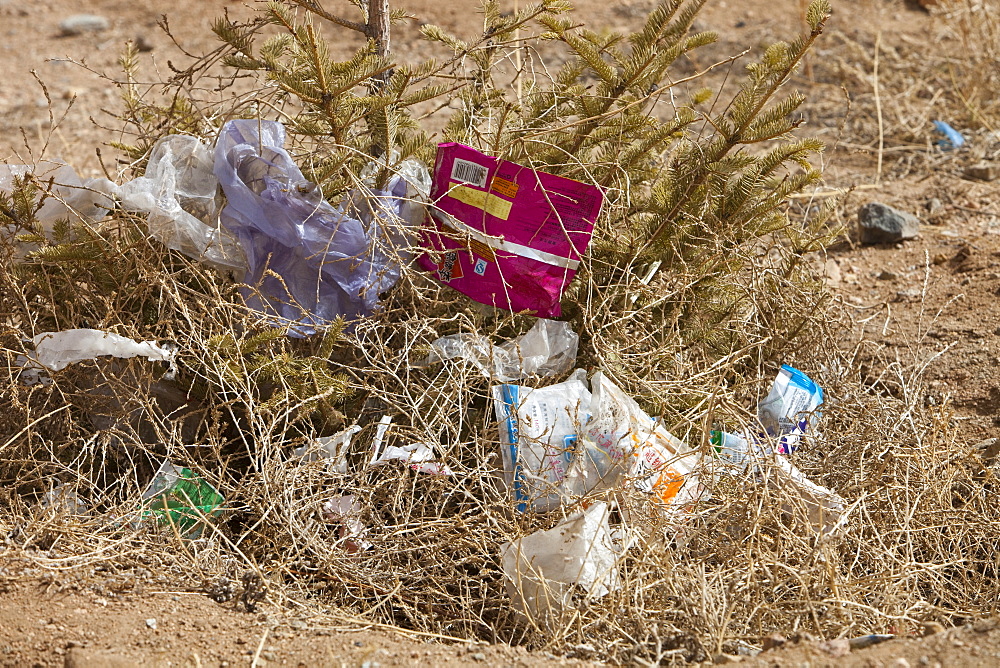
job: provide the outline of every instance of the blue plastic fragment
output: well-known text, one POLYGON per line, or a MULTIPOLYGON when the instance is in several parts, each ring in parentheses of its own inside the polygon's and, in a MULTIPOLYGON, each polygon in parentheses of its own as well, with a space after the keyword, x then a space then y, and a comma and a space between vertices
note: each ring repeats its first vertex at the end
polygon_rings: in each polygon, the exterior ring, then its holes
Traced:
POLYGON ((936 143, 938 146, 945 150, 955 149, 964 145, 965 140, 961 133, 960 133, 945 122, 938 120, 934 120, 933 123, 935 127, 944 137, 936 143))

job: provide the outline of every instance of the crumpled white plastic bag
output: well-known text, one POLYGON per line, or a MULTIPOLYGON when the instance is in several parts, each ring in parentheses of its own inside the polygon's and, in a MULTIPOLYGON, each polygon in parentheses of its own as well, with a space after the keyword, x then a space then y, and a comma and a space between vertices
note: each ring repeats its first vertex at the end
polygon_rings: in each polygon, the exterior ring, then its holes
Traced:
POLYGON ((35 350, 28 361, 37 363, 52 371, 58 371, 73 363, 92 359, 104 355, 108 355, 120 358, 145 357, 152 361, 168 361, 172 366, 177 351, 160 345, 153 341, 137 342, 124 336, 92 329, 74 329, 57 332, 45 332, 32 338, 35 350))
POLYGON ((160 139, 152 149, 144 175, 119 186, 110 185, 109 192, 121 198, 123 208, 148 214, 147 224, 150 235, 167 246, 203 263, 222 269, 244 270, 247 262, 237 240, 219 224, 219 182, 214 173, 214 155, 212 149, 196 137, 185 135, 169 135, 160 139))
POLYGON ((579 338, 567 322, 538 319, 531 329, 518 339, 494 346, 487 337, 476 334, 458 334, 442 337, 433 342, 427 363, 456 358, 463 358, 478 369, 489 379, 504 382, 519 380, 531 376, 545 376, 556 375, 569 370, 576 360, 579 338))
POLYGON ((609 522, 610 509, 604 501, 593 504, 583 512, 573 515, 549 530, 537 532, 504 544, 500 547, 503 570, 507 579, 507 586, 514 608, 534 621, 549 626, 557 625, 565 612, 572 608, 574 588, 578 586, 587 592, 589 598, 601 598, 620 586, 617 566, 622 550, 613 540, 609 522))

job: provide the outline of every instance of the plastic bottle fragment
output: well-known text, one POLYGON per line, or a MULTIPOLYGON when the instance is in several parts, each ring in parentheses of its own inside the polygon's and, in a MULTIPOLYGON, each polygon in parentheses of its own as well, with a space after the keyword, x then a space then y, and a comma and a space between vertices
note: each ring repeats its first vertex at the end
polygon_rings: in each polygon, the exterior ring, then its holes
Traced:
POLYGON ((315 333, 315 327, 342 318, 349 322, 371 314, 377 306, 379 293, 389 289, 399 279, 401 268, 396 247, 400 241, 404 200, 413 190, 402 176, 393 175, 384 191, 349 194, 337 209, 326 201, 316 184, 307 181, 284 147, 285 129, 279 122, 250 120, 227 121, 216 144, 214 171, 229 202, 221 212, 222 224, 237 237, 246 254, 248 269, 244 280, 254 289, 243 290, 248 306, 268 316, 274 325, 288 328, 288 335, 300 337, 315 333))
POLYGON ((177 351, 152 341, 138 342, 116 334, 90 329, 74 329, 57 332, 46 332, 32 337, 35 349, 29 360, 37 363, 52 371, 58 371, 73 363, 96 358, 103 355, 108 355, 120 358, 145 357, 152 361, 168 361, 172 366, 177 351))
POLYGON ((219 225, 219 182, 213 172, 213 156, 211 148, 195 137, 186 135, 169 135, 160 139, 152 149, 144 175, 113 189, 113 193, 119 196, 125 209, 148 213, 147 225, 150 235, 167 246, 203 263, 223 269, 244 270, 247 265, 242 250, 230 233, 219 225))
POLYGON ((514 608, 532 620, 550 627, 558 624, 564 613, 573 607, 575 587, 581 587, 587 594, 587 598, 601 598, 620 586, 617 565, 622 550, 613 541, 609 523, 610 510, 606 502, 596 502, 584 511, 575 514, 546 531, 540 531, 504 544, 500 548, 503 569, 514 608))
POLYGON ((182 537, 199 539, 205 527, 205 518, 216 516, 222 512, 223 496, 211 485, 188 469, 174 464, 168 460, 164 460, 142 495, 147 510, 143 513, 143 517, 155 517, 160 524, 175 526, 182 537))
POLYGON ((494 346, 487 337, 475 334, 458 334, 441 337, 432 343, 428 363, 457 358, 464 359, 477 368, 489 379, 505 382, 516 381, 532 375, 543 376, 557 375, 569 370, 576 359, 579 337, 566 322, 538 319, 529 331, 517 339, 494 346))
POLYGON ((439 145, 433 176, 431 219, 425 229, 425 247, 431 252, 419 258, 420 266, 448 285, 481 303, 517 312, 527 311, 544 318, 559 317, 562 292, 575 275, 586 251, 604 199, 598 187, 549 174, 488 156, 462 144, 447 143, 439 145))

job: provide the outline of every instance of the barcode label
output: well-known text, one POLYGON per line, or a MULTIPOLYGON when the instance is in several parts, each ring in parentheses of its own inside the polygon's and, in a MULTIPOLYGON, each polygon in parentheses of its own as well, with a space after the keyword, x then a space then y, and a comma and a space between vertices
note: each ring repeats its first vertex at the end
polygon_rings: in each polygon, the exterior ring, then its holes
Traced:
POLYGON ((487 182, 488 172, 488 168, 469 161, 459 159, 455 159, 452 167, 451 180, 459 182, 463 182, 475 185, 481 188, 485 188, 487 182))

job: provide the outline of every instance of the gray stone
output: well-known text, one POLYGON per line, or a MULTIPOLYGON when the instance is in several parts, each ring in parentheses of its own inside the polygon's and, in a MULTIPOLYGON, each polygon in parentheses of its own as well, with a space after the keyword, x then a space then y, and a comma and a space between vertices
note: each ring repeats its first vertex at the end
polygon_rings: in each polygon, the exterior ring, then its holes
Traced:
POLYGON ((872 202, 861 207, 858 214, 860 230, 860 241, 865 244, 889 244, 917 237, 919 230, 919 220, 912 214, 898 210, 885 204, 877 202, 872 202))
POLYGON ((986 162, 981 162, 965 169, 965 175, 969 178, 988 182, 993 181, 1000 177, 1000 168, 997 164, 986 162))
POLYGON ((90 32, 100 32, 106 30, 110 27, 110 22, 102 16, 89 14, 79 14, 68 17, 60 23, 60 31, 63 36, 75 36, 90 32))

